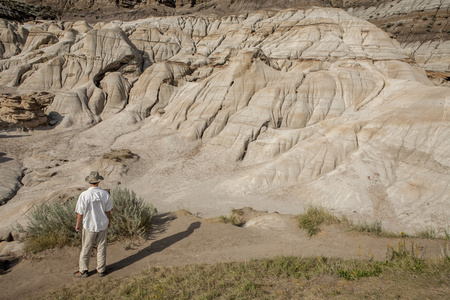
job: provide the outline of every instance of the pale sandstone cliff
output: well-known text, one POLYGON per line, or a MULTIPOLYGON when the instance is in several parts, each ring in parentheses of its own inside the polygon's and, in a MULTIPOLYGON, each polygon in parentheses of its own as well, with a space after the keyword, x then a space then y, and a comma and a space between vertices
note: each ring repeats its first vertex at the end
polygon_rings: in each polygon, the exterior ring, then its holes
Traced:
POLYGON ((307 203, 320 204, 355 217, 383 220, 388 227, 413 231, 428 225, 442 229, 450 204, 449 107, 450 103, 449 88, 435 86, 406 50, 386 33, 370 23, 354 17, 339 9, 314 8, 305 10, 262 11, 225 17, 174 16, 123 22, 88 24, 84 22, 31 22, 21 25, 4 22, 1 40, 11 48, 0 62, 0 84, 20 92, 48 91, 57 95, 46 111, 51 121, 59 122, 56 128, 34 133, 28 139, 33 142, 32 150, 24 148, 24 154, 12 153, 13 140, 4 135, 0 150, 27 169, 21 180, 23 186, 15 197, 0 208, 2 235, 10 231, 10 224, 21 218, 33 204, 53 197, 69 188, 82 187, 84 174, 95 167, 107 177, 106 186, 121 181, 163 210, 186 208, 204 215, 224 214, 234 207, 246 206, 297 214, 307 203), (111 150, 127 148, 140 159, 120 162, 105 160, 103 154, 111 150))

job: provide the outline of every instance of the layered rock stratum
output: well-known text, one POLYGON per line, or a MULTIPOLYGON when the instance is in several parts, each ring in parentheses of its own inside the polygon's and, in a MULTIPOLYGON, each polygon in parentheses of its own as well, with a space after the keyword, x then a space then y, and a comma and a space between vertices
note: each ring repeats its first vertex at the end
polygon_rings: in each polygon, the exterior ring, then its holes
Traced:
MULTIPOLYGON (((412 232, 431 226, 441 233, 448 228, 450 165, 449 87, 435 85, 409 51, 381 29, 340 9, 315 7, 307 9, 265 10, 222 17, 201 15, 155 17, 127 22, 117 21, 106 23, 35 21, 22 24, 3 20, 1 40, 4 49, 0 63, 0 84, 11 93, 20 94, 45 91, 56 96, 45 112, 51 122, 45 129, 26 133, 8 132, 1 134, 2 168, 6 183, 0 193, 8 202, 1 207, 0 236, 8 235, 14 222, 27 220, 23 217, 34 204, 53 199, 61 199, 83 187, 83 178, 94 168, 107 178, 103 187, 112 188, 118 184, 131 188, 162 211, 184 208, 204 216, 226 214, 233 208, 250 206, 256 209, 295 214, 301 212, 305 204, 322 205, 355 219, 381 220, 386 228, 412 232)), ((435 62, 445 64, 447 57, 443 56, 435 62)))

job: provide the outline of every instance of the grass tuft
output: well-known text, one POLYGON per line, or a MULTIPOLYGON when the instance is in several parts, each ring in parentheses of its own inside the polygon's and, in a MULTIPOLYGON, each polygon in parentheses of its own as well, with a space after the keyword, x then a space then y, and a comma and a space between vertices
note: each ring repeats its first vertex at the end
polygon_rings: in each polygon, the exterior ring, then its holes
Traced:
POLYGON ((299 228, 306 229, 309 236, 310 237, 320 232, 320 227, 322 224, 326 225, 337 224, 341 222, 339 218, 331 213, 325 208, 320 206, 316 207, 312 206, 309 206, 305 213, 298 215, 298 220, 299 228))
POLYGON ((435 229, 430 226, 427 226, 426 229, 418 233, 418 237, 431 239, 435 239, 437 237, 435 229))
POLYGON ((245 222, 241 216, 235 214, 231 214, 233 215, 227 216, 222 215, 219 217, 219 221, 224 223, 227 224, 231 224, 235 226, 242 226, 246 223, 245 222))
POLYGON ((222 215, 219 217, 219 221, 224 223, 227 224, 229 223, 235 226, 243 226, 246 222, 244 215, 244 213, 242 209, 232 209, 232 214, 229 216, 222 215))
POLYGON ((377 235, 381 235, 382 231, 382 222, 377 220, 376 220, 372 222, 368 222, 365 220, 352 227, 352 229, 357 231, 371 233, 377 235))

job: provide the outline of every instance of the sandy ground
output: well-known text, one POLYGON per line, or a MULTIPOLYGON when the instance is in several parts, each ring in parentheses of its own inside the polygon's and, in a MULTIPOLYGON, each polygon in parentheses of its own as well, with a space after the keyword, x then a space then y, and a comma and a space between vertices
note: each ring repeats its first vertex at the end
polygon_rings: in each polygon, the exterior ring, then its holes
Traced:
MULTIPOLYGON (((292 255, 296 256, 311 257, 321 256, 356 259, 368 259, 372 253, 376 259, 385 259, 387 244, 397 245, 400 239, 375 237, 337 227, 327 227, 322 232, 310 239, 304 231, 298 228, 292 216, 276 214, 256 214, 246 223, 252 225, 247 227, 239 227, 209 219, 201 219, 182 211, 176 213, 159 215, 152 234, 148 240, 132 244, 123 242, 109 245, 107 261, 107 276, 102 278, 97 275, 95 269, 95 256, 90 262, 90 277, 79 279, 73 277, 72 273, 77 269, 79 248, 56 249, 25 257, 16 265, 0 276, 0 299, 40 299, 49 291, 75 285, 81 281, 103 280, 108 277, 119 278, 135 275, 152 266, 165 266, 236 261, 292 255)), ((420 252, 428 257, 440 257, 443 241, 437 240, 413 239, 420 247, 420 252)), ((412 239, 406 239, 406 244, 410 245, 412 239)))

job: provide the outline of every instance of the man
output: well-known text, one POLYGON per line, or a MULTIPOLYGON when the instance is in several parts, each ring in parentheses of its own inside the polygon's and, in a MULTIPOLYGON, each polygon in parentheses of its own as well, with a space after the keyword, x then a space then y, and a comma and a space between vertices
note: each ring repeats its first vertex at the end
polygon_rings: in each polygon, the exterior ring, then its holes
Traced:
POLYGON ((77 220, 75 229, 78 233, 81 223, 83 224, 82 241, 82 248, 79 260, 79 270, 74 273, 74 277, 89 277, 88 269, 91 250, 95 242, 97 246, 97 271, 101 277, 105 276, 106 260, 107 234, 111 219, 111 212, 113 205, 109 193, 105 190, 98 187, 101 180, 105 179, 96 171, 92 171, 85 179, 91 187, 80 195, 76 205, 77 220))

